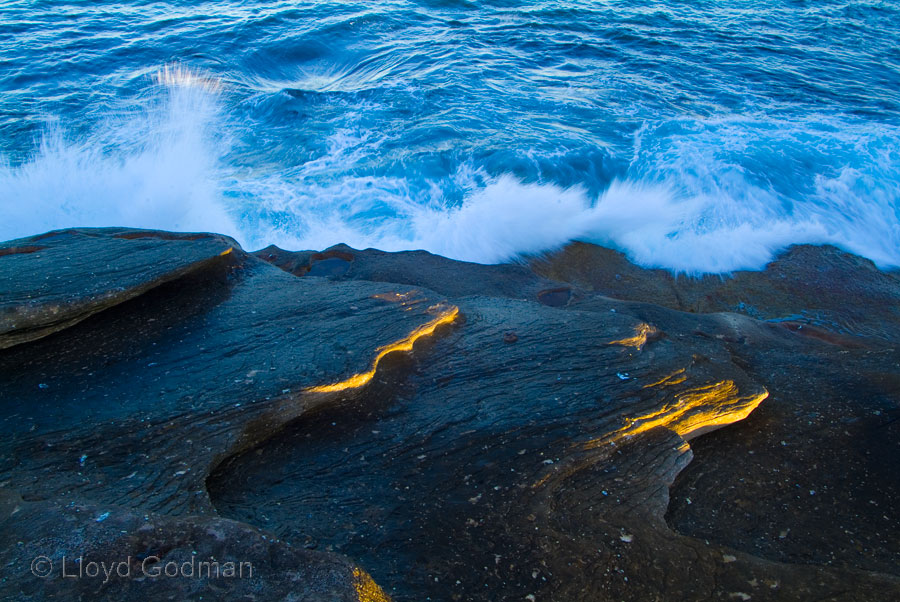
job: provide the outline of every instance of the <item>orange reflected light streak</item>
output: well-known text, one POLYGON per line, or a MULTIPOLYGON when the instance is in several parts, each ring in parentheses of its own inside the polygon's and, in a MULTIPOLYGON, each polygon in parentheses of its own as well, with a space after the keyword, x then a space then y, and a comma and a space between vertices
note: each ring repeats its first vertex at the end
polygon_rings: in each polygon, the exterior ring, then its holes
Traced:
POLYGON ((411 351, 415 342, 419 339, 433 334, 437 327, 454 322, 459 314, 459 309, 455 306, 442 313, 438 317, 416 329, 405 338, 401 340, 380 348, 369 370, 363 373, 356 374, 345 380, 334 384, 317 386, 306 389, 307 392, 318 393, 336 392, 360 387, 371 381, 375 374, 379 363, 387 354, 397 351, 411 351))
POLYGON ((368 573, 357 567, 353 567, 353 583, 357 596, 359 602, 391 602, 391 598, 381 589, 368 573))
MULTIPOLYGON (((678 449, 682 454, 689 449, 688 440, 705 432, 743 420, 768 396, 768 391, 742 396, 734 382, 729 379, 715 383, 689 389, 675 396, 674 401, 666 404, 660 409, 628 420, 623 428, 584 443, 583 450, 592 450, 615 444, 624 438, 640 434, 657 427, 664 427, 678 434, 683 440, 678 449)), ((686 379, 682 368, 650 386, 664 386, 682 382, 686 379)), ((543 485, 559 472, 559 466, 555 466, 552 471, 546 472, 531 488, 537 488, 543 485)))
POLYGON ((704 432, 742 420, 748 416, 768 395, 768 391, 742 396, 734 382, 730 380, 727 380, 687 390, 677 395, 673 403, 667 404, 660 409, 641 416, 629 419, 625 427, 607 436, 587 443, 585 449, 594 449, 605 443, 612 442, 642 433, 661 426, 670 429, 686 440, 704 432))
POLYGON ((619 345, 633 347, 640 351, 647 342, 649 336, 658 332, 656 328, 645 323, 640 323, 635 330, 636 334, 634 336, 619 340, 611 341, 608 345, 619 345))
POLYGON ((663 386, 670 386, 687 381, 687 378, 684 374, 686 369, 682 368, 666 376, 660 380, 643 386, 642 388, 646 389, 663 386))

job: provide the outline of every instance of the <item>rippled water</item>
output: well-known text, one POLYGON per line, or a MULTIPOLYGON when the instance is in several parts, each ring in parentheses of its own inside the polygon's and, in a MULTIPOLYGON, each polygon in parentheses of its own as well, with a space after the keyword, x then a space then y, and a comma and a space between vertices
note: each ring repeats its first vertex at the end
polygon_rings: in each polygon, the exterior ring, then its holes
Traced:
POLYGON ((577 238, 615 246, 642 264, 695 272, 759 268, 778 250, 794 242, 835 243, 888 267, 900 265, 900 3, 773 0, 591 2, 421 1, 368 4, 341 2, 4 2, 0 14, 0 240, 76 225, 113 225, 226 232, 250 249, 273 243, 289 248, 321 248, 340 242, 389 250, 423 248, 455 258, 489 263, 550 249, 577 238))

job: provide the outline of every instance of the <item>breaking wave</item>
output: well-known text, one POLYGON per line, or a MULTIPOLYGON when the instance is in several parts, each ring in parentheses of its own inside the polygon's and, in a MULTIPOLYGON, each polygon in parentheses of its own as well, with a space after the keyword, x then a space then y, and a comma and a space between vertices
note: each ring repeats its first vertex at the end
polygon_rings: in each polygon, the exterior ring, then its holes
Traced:
POLYGON ((385 151, 385 137, 363 128, 344 127, 328 136, 318 153, 288 168, 249 162, 232 144, 246 126, 230 111, 222 82, 178 68, 168 68, 155 75, 152 90, 136 105, 103 118, 82 140, 69 137, 60 123, 49 123, 32 158, 15 164, 8 160, 0 170, 0 238, 10 239, 71 226, 125 226, 183 231, 212 231, 230 234, 248 249, 273 244, 292 249, 321 249, 338 243, 389 250, 422 249, 456 259, 490 264, 555 249, 576 238, 617 248, 641 265, 692 273, 718 273, 761 268, 780 250, 793 243, 831 243, 868 258, 883 267, 900 266, 900 131, 895 127, 850 120, 695 119, 646 122, 632 136, 632 156, 606 182, 565 185, 553 180, 554 166, 561 174, 577 171, 569 156, 540 156, 541 171, 523 175, 488 169, 472 157, 461 157, 442 178, 376 161, 385 151))

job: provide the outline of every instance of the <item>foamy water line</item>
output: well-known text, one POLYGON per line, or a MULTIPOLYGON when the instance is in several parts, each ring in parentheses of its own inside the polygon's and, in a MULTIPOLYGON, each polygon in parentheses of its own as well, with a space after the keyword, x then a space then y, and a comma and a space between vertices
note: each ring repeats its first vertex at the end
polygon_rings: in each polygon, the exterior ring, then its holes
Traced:
POLYGON ((273 243, 288 249, 321 249, 337 243, 388 250, 423 249, 456 259, 492 264, 554 249, 578 238, 621 249, 638 264, 692 273, 758 269, 789 244, 836 244, 888 268, 900 265, 900 131, 894 127, 849 120, 696 119, 647 122, 633 136, 633 156, 626 169, 593 194, 585 186, 523 180, 511 174, 491 174, 473 158, 462 158, 443 179, 395 170, 356 170, 383 152, 384 137, 359 127, 331 132, 320 155, 289 168, 243 165, 233 159, 231 130, 241 128, 228 111, 218 81, 176 68, 161 70, 143 104, 107 118, 87 138, 72 139, 61 124, 48 124, 32 159, 0 168, 0 236, 8 239, 71 226, 123 226, 188 231, 212 231, 230 234, 249 250, 273 243))

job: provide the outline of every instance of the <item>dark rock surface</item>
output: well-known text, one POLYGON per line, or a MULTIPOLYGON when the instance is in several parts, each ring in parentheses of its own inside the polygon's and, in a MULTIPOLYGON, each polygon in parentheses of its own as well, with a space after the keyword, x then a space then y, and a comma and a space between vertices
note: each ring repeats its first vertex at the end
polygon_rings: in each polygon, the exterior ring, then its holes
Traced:
POLYGON ((831 344, 801 352, 773 349, 760 353, 746 353, 752 363, 748 372, 766 383, 771 395, 746 421, 723 432, 713 433, 693 443, 695 460, 678 478, 668 516, 669 524, 679 532, 720 543, 757 555, 784 562, 825 565, 897 573, 900 565, 900 513, 895 500, 900 499, 900 403, 900 359, 894 349, 835 349, 831 344))
POLYGON ((210 599, 237 600, 258 598, 303 600, 326 602, 357 602, 359 589, 370 579, 344 557, 289 546, 246 524, 211 516, 171 517, 88 503, 27 502, 6 490, 0 503, 0 525, 9 544, 0 553, 5 575, 0 590, 6 600, 74 600, 112 599, 175 600, 210 599), (35 579, 31 573, 49 576, 35 579))
POLYGON ((103 244, 94 244, 95 233, 90 230, 60 231, 0 244, 0 326, 0 349, 40 338, 73 325, 100 311, 135 297, 159 285, 204 268, 237 245, 234 241, 221 235, 164 233, 108 229, 103 236, 103 244), (170 241, 169 252, 163 255, 159 253, 158 240, 170 241))
POLYGON ((339 275, 345 279, 362 280, 393 283, 425 288, 447 296, 458 297, 474 295, 535 299, 540 290, 558 287, 559 283, 540 277, 526 265, 484 265, 452 260, 423 251, 409 251, 390 253, 373 249, 355 250, 345 245, 338 245, 320 253, 311 251, 288 252, 271 246, 252 254, 297 276, 303 276, 312 271, 324 275, 318 268, 323 261, 337 257, 347 264, 347 269, 339 275))
POLYGON ((794 330, 802 326, 827 341, 847 342, 849 337, 876 337, 895 343, 900 335, 900 273, 880 271, 871 261, 830 246, 798 245, 791 247, 761 271, 739 271, 729 276, 707 275, 698 278, 643 268, 630 263, 620 252, 585 243, 575 242, 556 254, 532 260, 531 264, 535 272, 545 277, 572 283, 589 291, 621 299, 643 301, 689 312, 734 312, 762 320, 776 322, 794 330))
POLYGON ((900 282, 867 262, 831 248, 795 247, 764 272, 695 280, 631 266, 615 252, 579 243, 527 265, 486 266, 456 262, 422 252, 391 253, 338 246, 321 252, 287 252, 271 247, 249 256, 227 237, 99 228, 59 232, 0 245, 0 300, 6 349, 0 349, 0 448, 2 597, 13 599, 213 599, 384 600, 368 573, 396 600, 866 600, 899 598, 897 493, 899 356, 896 350, 900 282), (59 574, 62 556, 101 560, 158 557, 160 566, 214 558, 253 563, 253 578, 146 577, 65 578, 59 574), (46 580, 32 575, 29 563, 42 554, 57 568, 46 580))

